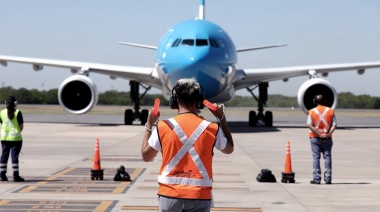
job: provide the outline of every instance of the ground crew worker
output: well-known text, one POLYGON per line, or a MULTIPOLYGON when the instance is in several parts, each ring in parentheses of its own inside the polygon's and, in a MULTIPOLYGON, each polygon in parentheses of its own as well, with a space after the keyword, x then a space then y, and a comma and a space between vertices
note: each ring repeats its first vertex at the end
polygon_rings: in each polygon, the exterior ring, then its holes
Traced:
POLYGON ((313 155, 313 180, 310 181, 311 184, 320 184, 321 180, 321 176, 320 159, 322 153, 325 161, 325 165, 324 180, 326 184, 331 184, 332 176, 332 148, 333 144, 332 135, 336 128, 337 124, 335 114, 333 109, 325 106, 326 101, 322 95, 315 95, 313 102, 318 106, 308 111, 308 115, 307 124, 310 129, 309 138, 310 138, 311 148, 313 155))
POLYGON ((215 112, 210 110, 219 121, 219 124, 210 122, 201 117, 197 113, 197 109, 202 108, 203 94, 199 83, 193 78, 189 79, 179 79, 173 89, 170 104, 172 109, 178 109, 178 115, 166 120, 159 121, 156 128, 153 129, 154 123, 156 123, 160 115, 154 116, 151 109, 147 122, 141 150, 143 160, 147 162, 152 160, 158 152, 162 152, 162 163, 159 172, 158 180, 159 188, 158 192, 159 206, 159 211, 195 211, 199 212, 206 211, 210 211, 212 199, 211 195, 213 175, 212 166, 213 147, 228 155, 233 152, 234 146, 233 140, 227 123, 223 105, 216 105, 217 109, 215 112))
POLYGON ((16 109, 17 104, 17 100, 14 96, 10 96, 5 100, 6 108, 0 111, 0 115, 1 131, 1 135, 2 153, 0 161, 0 175, 1 181, 9 181, 6 175, 7 169, 7 165, 10 151, 11 152, 12 162, 13 176, 14 182, 24 182, 24 180, 19 174, 19 156, 22 146, 22 137, 21 132, 23 129, 23 118, 22 114, 20 110, 16 109))

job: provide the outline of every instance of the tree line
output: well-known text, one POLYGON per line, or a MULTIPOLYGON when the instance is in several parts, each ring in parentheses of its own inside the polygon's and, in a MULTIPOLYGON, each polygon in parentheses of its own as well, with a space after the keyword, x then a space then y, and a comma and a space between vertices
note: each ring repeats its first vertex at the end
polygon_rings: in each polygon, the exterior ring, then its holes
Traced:
MULTIPOLYGON (((21 88, 17 89, 13 89, 12 87, 2 87, 0 90, 0 99, 5 100, 10 94, 16 97, 19 104, 59 104, 57 95, 58 93, 58 89, 42 90, 21 88)), ((373 97, 369 95, 355 95, 350 92, 343 92, 338 94, 338 103, 337 108, 354 109, 380 109, 380 97, 373 97)), ((122 92, 114 90, 99 93, 98 105, 133 105, 133 103, 130 99, 130 92, 122 92)), ((298 108, 297 97, 291 97, 275 94, 277 95, 269 95, 268 101, 266 107, 291 107, 298 108)), ((236 95, 231 101, 224 103, 226 106, 235 107, 253 107, 257 106, 256 100, 251 96, 240 96, 236 95)), ((161 99, 161 105, 169 105, 169 102, 160 94, 146 94, 140 101, 140 105, 153 105, 156 98, 161 99)))

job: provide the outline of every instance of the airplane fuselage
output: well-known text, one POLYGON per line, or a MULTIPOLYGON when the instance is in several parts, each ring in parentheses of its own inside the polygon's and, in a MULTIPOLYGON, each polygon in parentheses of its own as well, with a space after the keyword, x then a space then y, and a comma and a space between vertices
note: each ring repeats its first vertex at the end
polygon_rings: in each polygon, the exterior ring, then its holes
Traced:
POLYGON ((163 85, 167 87, 162 90, 170 91, 176 83, 178 79, 195 77, 201 85, 206 99, 217 102, 227 101, 233 97, 234 91, 231 81, 236 71, 237 55, 235 46, 231 39, 223 29, 217 25, 207 20, 189 20, 180 23, 172 27, 163 37, 157 49, 156 60, 158 72, 163 85))

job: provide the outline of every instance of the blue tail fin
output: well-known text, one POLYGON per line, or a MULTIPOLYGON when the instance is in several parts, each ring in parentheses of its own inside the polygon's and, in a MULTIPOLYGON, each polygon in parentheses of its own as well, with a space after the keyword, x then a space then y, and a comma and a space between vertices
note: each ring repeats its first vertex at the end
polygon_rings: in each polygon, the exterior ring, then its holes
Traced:
POLYGON ((205 19, 205 0, 200 0, 199 11, 198 19, 201 20, 205 19))

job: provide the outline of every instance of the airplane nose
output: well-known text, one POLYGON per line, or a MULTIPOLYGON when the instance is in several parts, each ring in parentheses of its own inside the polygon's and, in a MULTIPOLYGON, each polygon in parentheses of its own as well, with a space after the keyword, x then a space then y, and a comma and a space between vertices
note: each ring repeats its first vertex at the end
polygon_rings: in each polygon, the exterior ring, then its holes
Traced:
POLYGON ((206 68, 211 65, 209 61, 207 59, 207 54, 203 52, 199 51, 195 52, 197 53, 192 54, 188 54, 180 56, 177 60, 173 63, 172 70, 177 70, 174 72, 184 72, 190 75, 193 75, 200 71, 208 70, 206 68))
POLYGON ((179 61, 186 66, 186 65, 191 66, 195 64, 200 63, 208 57, 209 53, 208 48, 193 48, 193 50, 191 51, 185 51, 187 52, 179 56, 179 61))
POLYGON ((226 72, 226 65, 220 63, 220 58, 221 54, 214 49, 210 49, 210 47, 188 46, 179 46, 181 47, 172 48, 165 52, 166 54, 158 60, 160 69, 167 75, 167 79, 170 79, 170 85, 175 85, 178 80, 182 78, 190 78, 195 77, 205 90, 204 94, 207 99, 211 99, 219 94, 220 89, 223 89, 225 81, 224 79, 226 72))
POLYGON ((168 54, 165 58, 161 58, 160 65, 163 71, 167 73, 170 70, 171 73, 168 73, 169 75, 173 74, 186 73, 190 74, 192 71, 193 73, 203 69, 201 68, 205 63, 210 64, 209 56, 210 58, 209 48, 205 47, 203 48, 199 48, 190 46, 190 47, 183 46, 178 48, 175 52, 167 52, 168 54))

